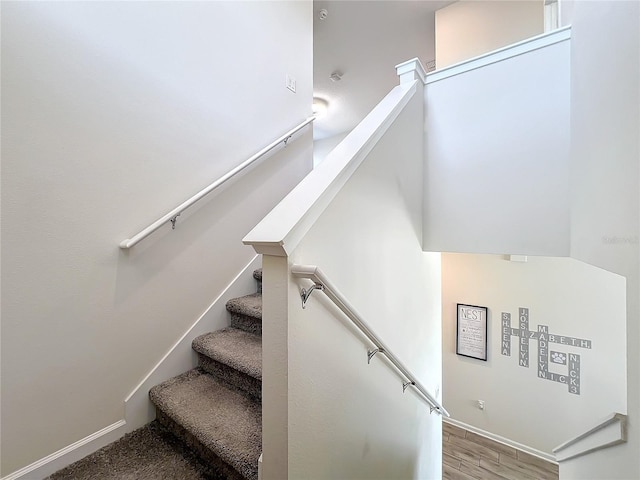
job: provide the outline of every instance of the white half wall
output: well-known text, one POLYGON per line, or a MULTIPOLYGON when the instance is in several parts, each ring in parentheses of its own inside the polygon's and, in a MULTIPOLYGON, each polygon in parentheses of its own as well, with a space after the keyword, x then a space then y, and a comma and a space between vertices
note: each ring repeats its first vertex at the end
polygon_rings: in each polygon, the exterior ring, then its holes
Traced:
POLYGON ((506 256, 490 255, 442 254, 443 324, 443 378, 444 402, 454 419, 551 455, 553 448, 591 428, 596 421, 614 412, 625 413, 627 408, 626 323, 626 287, 625 278, 569 258, 529 257, 527 263, 509 261, 506 256), (488 357, 487 362, 456 355, 456 303, 476 305, 488 307, 488 357), (520 329, 518 316, 520 307, 529 308, 529 329, 537 333, 539 325, 545 325, 558 342, 547 341, 545 345, 534 339, 526 341, 528 366, 521 366, 521 338, 508 334, 509 355, 504 355, 502 312, 511 313, 511 327, 520 329), (579 372, 575 378, 579 394, 571 393, 569 354, 579 355, 579 372), (546 362, 548 371, 567 383, 540 378, 539 362, 546 362), (591 340, 591 348, 574 347, 568 337, 591 340), (485 400, 485 410, 479 410, 477 400, 485 400), (560 359, 563 354, 565 364, 553 363, 554 357, 560 359), (545 351, 537 351, 540 345, 545 351))
POLYGON ((429 74, 425 90, 426 140, 424 208, 424 249, 428 251, 565 256, 569 254, 569 218, 570 32, 566 31, 539 38, 461 65, 429 74))
POLYGON ((436 64, 438 69, 472 58, 543 33, 544 29, 544 0, 491 1, 479 0, 468 1, 462 0, 436 11, 435 17, 436 45, 436 64))
POLYGON ((125 398, 256 254, 240 240, 312 167, 311 126, 242 177, 179 217, 175 231, 166 226, 126 253, 117 245, 216 179, 310 115, 312 92, 312 4, 307 2, 222 2, 2 2, 2 31, 2 458, 1 477, 31 464, 123 419, 125 398), (297 79, 296 95, 285 88, 286 73, 297 79))
MULTIPOLYGON (((420 88, 416 94, 305 236, 289 258, 290 263, 318 265, 383 340, 436 397, 440 397, 441 365, 440 324, 440 254, 422 252, 420 216, 422 165, 422 101, 420 88)), ((299 294, 300 287, 308 287, 310 282, 293 278, 288 281, 288 477, 316 479, 341 478, 441 478, 441 418, 436 414, 430 415, 428 406, 409 389, 403 394, 402 379, 380 354, 367 365, 367 349, 371 346, 322 293, 316 291, 303 311, 299 294)), ((330 155, 321 167, 340 159, 330 155)))

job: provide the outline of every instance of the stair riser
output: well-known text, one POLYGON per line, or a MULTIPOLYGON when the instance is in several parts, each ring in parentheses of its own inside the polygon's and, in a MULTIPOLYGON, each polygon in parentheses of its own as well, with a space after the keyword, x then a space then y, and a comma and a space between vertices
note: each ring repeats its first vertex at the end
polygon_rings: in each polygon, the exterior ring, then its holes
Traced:
MULTIPOLYGON (((158 408, 156 408, 156 418, 159 423, 188 446, 217 474, 216 477, 224 478, 226 480, 247 480, 242 475, 212 452, 201 443, 191 434, 165 414, 158 408)), ((257 471, 255 477, 257 479, 257 471)))
POLYGON ((222 363, 218 362, 203 354, 198 353, 199 365, 204 370, 240 393, 248 395, 258 400, 261 400, 261 381, 222 363))
POLYGON ((261 335, 262 331, 262 327, 261 320, 246 315, 235 313, 230 312, 231 318, 231 326, 257 335, 261 335))

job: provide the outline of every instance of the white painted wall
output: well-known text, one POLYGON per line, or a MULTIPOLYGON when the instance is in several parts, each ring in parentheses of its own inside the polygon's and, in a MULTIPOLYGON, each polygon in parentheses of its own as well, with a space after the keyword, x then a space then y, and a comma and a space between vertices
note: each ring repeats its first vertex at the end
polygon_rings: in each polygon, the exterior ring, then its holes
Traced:
POLYGON ((123 399, 251 258, 255 252, 241 244, 242 237, 312 166, 310 130, 239 180, 180 218, 175 232, 166 227, 128 252, 120 251, 118 244, 310 115, 312 91, 312 18, 310 2, 19 2, 2 4, 2 476, 123 418, 123 399), (297 95, 285 89, 286 72, 297 78, 297 95))
POLYGON ((640 5, 636 2, 611 1, 577 2, 562 1, 561 6, 563 24, 571 23, 573 31, 571 65, 572 140, 571 159, 572 194, 571 201, 571 256, 624 276, 627 281, 627 345, 629 440, 626 444, 563 463, 560 472, 562 478, 574 479, 616 478, 621 479, 640 478, 640 348, 640 209, 639 191, 640 125, 640 5))
POLYGON ((568 39, 553 44, 498 61, 499 55, 489 56, 481 61, 485 66, 450 75, 446 71, 429 75, 425 89, 426 115, 426 141, 424 209, 424 250, 483 253, 545 255, 569 255, 569 101, 570 49, 568 39))
POLYGON ((347 136, 349 132, 338 134, 325 139, 314 140, 313 149, 313 162, 315 167, 321 163, 330 152, 332 150, 347 136))
MULTIPOLYGON (((527 263, 509 261, 506 255, 442 254, 443 346, 443 388, 444 402, 454 419, 491 433, 549 454, 555 446, 587 430, 597 420, 613 412, 626 412, 626 287, 624 278, 570 258, 529 257, 527 263), (529 308, 529 328, 536 332, 539 325, 548 325, 551 334, 592 340, 592 349, 585 349, 549 343, 548 351, 580 355, 580 395, 570 394, 567 385, 538 378, 538 341, 529 341, 529 367, 519 366, 518 338, 511 336, 511 356, 501 355, 501 312, 511 313, 511 326, 518 329, 518 307, 529 308), (464 303, 488 307, 488 358, 486 362, 456 355, 456 303, 464 303), (485 411, 479 410, 475 402, 480 399, 485 401, 485 411)), ((549 362, 549 372, 568 375, 568 367, 549 362)))
POLYGON ((544 29, 544 0, 492 1, 477 0, 467 1, 462 0, 436 11, 435 25, 436 37, 436 64, 438 69, 481 55, 542 33, 544 29))
MULTIPOLYGON (((441 376, 440 315, 440 255, 422 253, 420 215, 422 164, 422 96, 420 90, 319 218, 289 258, 289 263, 316 264, 323 270, 379 335, 430 391, 439 396, 441 376)), ((402 393, 402 380, 382 358, 375 358, 368 366, 366 354, 368 346, 325 296, 315 293, 305 309, 301 308, 299 289, 310 282, 290 279, 288 294, 288 478, 439 478, 441 474, 441 420, 436 414, 430 415, 428 406, 411 392, 402 393)), ((328 157, 322 166, 326 166, 333 158, 328 157)))

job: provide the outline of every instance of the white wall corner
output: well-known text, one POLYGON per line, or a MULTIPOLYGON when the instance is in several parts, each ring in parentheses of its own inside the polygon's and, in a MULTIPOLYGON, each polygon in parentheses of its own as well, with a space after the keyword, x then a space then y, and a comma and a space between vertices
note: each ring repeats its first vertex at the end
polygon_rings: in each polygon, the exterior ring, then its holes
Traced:
POLYGON ((400 84, 411 82, 415 80, 420 80, 424 84, 426 84, 427 72, 421 61, 417 57, 400 64, 395 67, 400 80, 400 84))
POLYGON ((612 413, 591 429, 573 438, 553 449, 555 455, 558 462, 561 462, 603 449, 623 443, 627 442, 627 415, 619 413, 612 413))

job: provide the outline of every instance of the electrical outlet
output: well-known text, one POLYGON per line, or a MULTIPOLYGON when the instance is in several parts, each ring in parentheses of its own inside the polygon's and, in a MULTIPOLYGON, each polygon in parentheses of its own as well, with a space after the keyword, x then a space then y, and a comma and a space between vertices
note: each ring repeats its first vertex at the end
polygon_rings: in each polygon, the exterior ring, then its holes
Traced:
POLYGON ((293 92, 294 93, 296 93, 296 79, 288 74, 286 76, 286 88, 293 92))
POLYGON ((484 410, 485 408, 485 404, 484 400, 477 400, 477 406, 480 410, 484 410))

